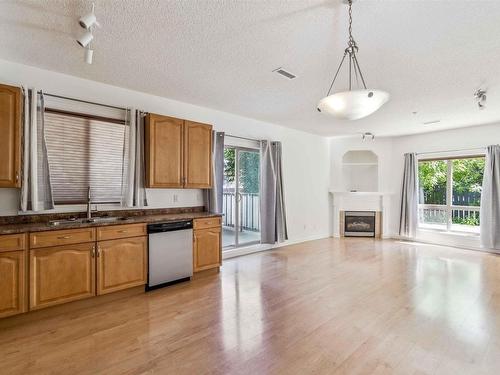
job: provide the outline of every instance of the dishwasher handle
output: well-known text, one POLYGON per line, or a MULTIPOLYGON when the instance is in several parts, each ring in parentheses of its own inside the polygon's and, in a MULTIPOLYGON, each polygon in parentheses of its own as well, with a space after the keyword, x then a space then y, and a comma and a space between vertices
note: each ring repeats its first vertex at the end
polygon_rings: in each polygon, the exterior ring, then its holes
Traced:
POLYGON ((193 225, 192 220, 184 221, 169 222, 149 224, 147 227, 148 234, 154 233, 158 233, 174 231, 192 229, 193 225))

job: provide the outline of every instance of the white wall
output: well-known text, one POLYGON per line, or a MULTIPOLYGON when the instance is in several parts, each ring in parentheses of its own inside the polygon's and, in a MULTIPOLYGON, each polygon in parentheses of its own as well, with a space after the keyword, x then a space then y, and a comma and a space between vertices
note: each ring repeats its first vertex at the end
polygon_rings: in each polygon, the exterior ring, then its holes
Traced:
MULTIPOLYGON (((329 147, 327 138, 215 110, 92 81, 2 60, 0 60, 0 83, 24 84, 41 89, 48 93, 83 99, 111 105, 139 108, 146 111, 213 124, 215 129, 234 135, 259 139, 280 140, 283 145, 283 167, 285 196, 290 240, 295 241, 310 238, 328 237, 330 231, 328 195, 329 175, 329 147)), ((149 189, 148 194, 151 207, 198 206, 203 204, 201 190, 149 189), (178 202, 173 202, 174 193, 178 195, 178 202)), ((17 214, 18 200, 18 191, 14 189, 0 189, 0 215, 8 215, 17 214)))
MULTIPOLYGON (((493 124, 416 135, 396 137, 377 138, 373 141, 362 142, 361 137, 335 138, 330 139, 331 153, 331 174, 330 183, 334 190, 340 185, 336 177, 340 175, 341 161, 342 155, 349 150, 371 150, 379 156, 379 191, 393 193, 390 218, 391 235, 396 236, 399 224, 399 212, 403 167, 403 154, 409 152, 434 152, 461 149, 468 149, 481 148, 488 145, 500 143, 500 124, 493 124)), ((478 237, 443 234, 432 232, 419 231, 417 239, 428 242, 447 244, 472 248, 479 248, 479 241, 478 237)))

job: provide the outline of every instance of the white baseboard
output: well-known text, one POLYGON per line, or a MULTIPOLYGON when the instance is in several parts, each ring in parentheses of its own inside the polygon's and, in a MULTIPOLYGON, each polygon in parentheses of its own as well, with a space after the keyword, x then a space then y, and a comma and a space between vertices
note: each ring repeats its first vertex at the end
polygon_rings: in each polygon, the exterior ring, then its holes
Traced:
POLYGON ((231 258, 269 250, 282 247, 301 243, 321 239, 328 238, 331 236, 328 234, 324 234, 320 235, 316 235, 293 240, 290 240, 272 245, 268 244, 259 244, 242 247, 237 248, 229 250, 223 251, 222 256, 223 259, 227 259, 231 258))

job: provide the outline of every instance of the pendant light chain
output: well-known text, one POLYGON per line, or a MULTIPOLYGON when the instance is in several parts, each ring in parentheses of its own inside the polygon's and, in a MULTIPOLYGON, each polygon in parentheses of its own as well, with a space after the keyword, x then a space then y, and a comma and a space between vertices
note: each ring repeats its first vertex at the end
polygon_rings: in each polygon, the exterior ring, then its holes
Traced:
POLYGON ((348 43, 348 47, 345 49, 343 57, 337 70, 327 93, 327 97, 330 94, 337 77, 344 62, 346 56, 349 54, 349 60, 348 83, 349 91, 353 90, 352 89, 352 71, 353 69, 357 82, 358 76, 358 72, 363 85, 364 89, 367 89, 366 84, 357 59, 356 54, 358 51, 358 47, 353 37, 352 32, 352 0, 349 0, 348 4, 349 24, 348 30, 349 36, 348 43))

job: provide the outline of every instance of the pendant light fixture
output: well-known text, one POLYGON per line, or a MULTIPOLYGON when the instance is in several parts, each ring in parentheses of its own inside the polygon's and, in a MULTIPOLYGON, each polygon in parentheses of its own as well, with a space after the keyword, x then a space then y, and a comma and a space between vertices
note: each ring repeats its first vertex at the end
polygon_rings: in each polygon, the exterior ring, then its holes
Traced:
POLYGON ((382 107, 389 99, 389 94, 385 91, 373 89, 367 89, 363 75, 360 68, 357 56, 358 47, 352 35, 352 0, 343 0, 348 4, 349 12, 349 35, 348 46, 344 51, 344 55, 336 72, 327 94, 319 103, 317 108, 319 112, 330 114, 338 118, 350 120, 356 120, 367 116, 373 113, 382 107), (349 59, 348 73, 349 77, 349 90, 331 94, 333 86, 347 56, 349 59), (357 84, 359 88, 359 79, 361 81, 363 89, 352 89, 353 83, 353 72, 357 84))

